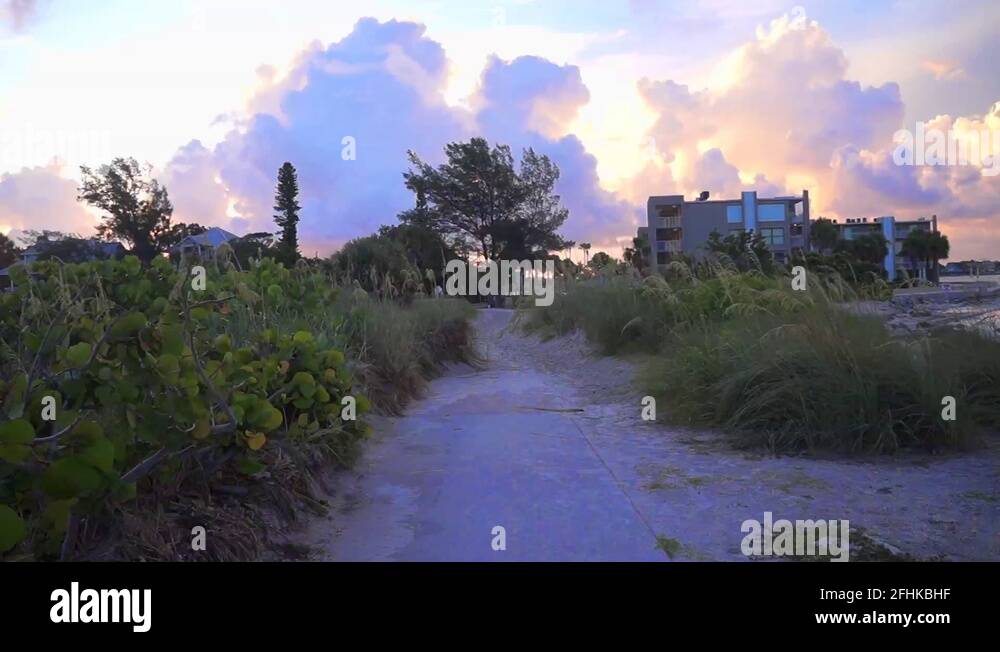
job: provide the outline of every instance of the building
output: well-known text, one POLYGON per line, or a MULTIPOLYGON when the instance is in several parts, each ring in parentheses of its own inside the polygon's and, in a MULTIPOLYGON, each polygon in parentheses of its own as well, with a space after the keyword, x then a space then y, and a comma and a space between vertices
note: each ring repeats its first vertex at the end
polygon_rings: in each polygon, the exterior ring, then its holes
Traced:
POLYGON ((125 255, 126 250, 120 242, 112 242, 95 239, 64 238, 60 240, 40 240, 25 250, 21 256, 21 263, 27 265, 31 264, 46 254, 50 254, 61 257, 59 252, 71 259, 63 262, 82 262, 115 258, 119 258, 125 255))
MULTIPOLYGON (((18 264, 29 265, 35 262, 47 254, 67 262, 81 262, 119 258, 126 254, 126 250, 120 242, 111 242, 95 239, 66 238, 58 240, 49 240, 43 237, 23 252, 18 264)), ((9 268, 0 269, 0 289, 7 290, 13 289, 13 282, 10 280, 9 268)))
POLYGON ((188 257, 207 258, 214 256, 215 250, 222 244, 238 238, 238 236, 218 227, 212 227, 199 234, 186 237, 171 249, 171 253, 175 253, 184 258, 188 257))
POLYGON ((704 191, 696 201, 686 201, 683 195, 651 196, 647 204, 647 226, 650 244, 657 265, 667 264, 671 254, 702 255, 710 234, 715 230, 723 237, 733 233, 748 231, 759 233, 767 243, 778 262, 786 262, 796 250, 807 251, 809 240, 809 191, 804 190, 802 196, 786 196, 760 199, 755 191, 744 191, 739 199, 719 200, 709 199, 709 193, 704 191))
POLYGON ((913 261, 902 255, 903 245, 908 235, 915 230, 924 230, 930 232, 937 232, 937 216, 933 215, 930 219, 922 218, 906 221, 898 220, 893 216, 885 216, 873 218, 847 218, 843 222, 833 221, 838 228, 841 239, 852 240, 865 235, 881 234, 889 244, 887 255, 882 262, 889 281, 894 281, 903 269, 909 277, 926 278, 926 270, 920 261, 913 261))

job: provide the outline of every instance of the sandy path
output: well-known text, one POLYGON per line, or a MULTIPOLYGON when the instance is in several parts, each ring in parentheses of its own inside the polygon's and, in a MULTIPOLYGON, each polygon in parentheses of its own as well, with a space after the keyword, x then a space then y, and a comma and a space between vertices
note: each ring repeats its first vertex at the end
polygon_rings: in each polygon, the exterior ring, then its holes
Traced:
POLYGON ((975 453, 942 457, 905 455, 875 460, 823 460, 733 451, 718 435, 669 428, 640 420, 640 397, 631 389, 632 364, 618 359, 592 357, 579 337, 542 342, 509 331, 510 310, 485 310, 477 317, 479 344, 489 363, 483 371, 461 366, 431 384, 430 392, 402 417, 378 420, 375 437, 355 469, 332 478, 331 513, 310 525, 302 538, 324 560, 648 560, 687 559, 741 560, 742 521, 772 512, 775 519, 849 519, 854 550, 861 532, 893 550, 919 558, 1000 559, 1000 452, 996 446, 975 453), (506 550, 495 551, 491 545, 495 526, 506 529, 506 550))

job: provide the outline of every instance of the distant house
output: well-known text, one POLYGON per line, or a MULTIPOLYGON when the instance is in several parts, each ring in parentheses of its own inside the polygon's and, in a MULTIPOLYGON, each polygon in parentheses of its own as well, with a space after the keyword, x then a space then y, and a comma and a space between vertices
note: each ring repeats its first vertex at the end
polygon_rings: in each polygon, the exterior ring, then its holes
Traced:
POLYGON ((24 251, 21 257, 21 263, 28 265, 46 256, 62 258, 66 262, 87 262, 85 261, 119 258, 125 255, 126 250, 120 242, 111 242, 94 239, 65 238, 60 240, 41 240, 24 251))
MULTIPOLYGON (((120 258, 128 252, 120 242, 111 242, 95 239, 64 238, 57 240, 50 240, 42 238, 21 254, 21 259, 17 264, 29 265, 41 259, 48 258, 58 258, 64 262, 83 262, 116 258, 120 258)), ((9 271, 11 267, 0 269, 0 290, 9 290, 14 288, 9 271)))
POLYGON ((212 227, 201 233, 196 235, 187 236, 171 249, 171 254, 176 254, 182 258, 192 257, 207 258, 214 256, 216 249, 223 244, 240 237, 218 227, 212 227))

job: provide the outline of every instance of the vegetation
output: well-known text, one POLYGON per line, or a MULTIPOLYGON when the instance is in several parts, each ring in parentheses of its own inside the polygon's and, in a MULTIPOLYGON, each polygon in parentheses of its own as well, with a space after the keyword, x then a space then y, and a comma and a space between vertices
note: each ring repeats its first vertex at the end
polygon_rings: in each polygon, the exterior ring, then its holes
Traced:
POLYGON ((545 156, 537 154, 530 148, 523 152, 519 170, 515 170, 513 157, 508 146, 498 145, 491 148, 485 139, 474 138, 468 142, 449 143, 445 148, 447 162, 436 168, 422 161, 416 153, 409 152, 411 169, 403 175, 407 187, 415 193, 417 200, 415 208, 400 215, 402 222, 419 224, 437 232, 457 251, 476 251, 486 260, 544 257, 548 252, 567 248, 570 244, 556 234, 568 215, 568 211, 560 206, 560 197, 554 193, 554 186, 559 177, 559 168, 545 156))
POLYGON ((442 236, 425 226, 415 223, 405 223, 397 226, 384 226, 374 235, 352 240, 330 258, 328 264, 334 273, 355 283, 366 291, 386 293, 391 297, 399 296, 408 299, 421 292, 431 295, 436 285, 444 285, 444 270, 448 260, 457 259, 459 255, 442 236))
POLYGON ((107 239, 120 238, 130 245, 133 253, 142 261, 148 263, 158 254, 166 250, 177 234, 171 228, 171 217, 173 209, 166 189, 149 176, 149 169, 141 167, 135 159, 115 158, 112 163, 95 170, 85 166, 81 167, 82 181, 79 191, 79 199, 105 212, 102 223, 97 229, 100 236, 107 239))
POLYGON ((625 249, 623 255, 624 261, 633 267, 637 270, 641 270, 647 267, 651 262, 649 259, 650 247, 647 236, 637 237, 632 239, 632 246, 625 249))
POLYGON ((764 274, 760 269, 741 271, 729 261, 713 258, 692 267, 675 261, 664 274, 640 279, 635 275, 606 276, 583 282, 570 281, 550 308, 526 308, 521 320, 527 329, 555 335, 581 329, 604 355, 640 351, 652 355, 641 376, 643 388, 658 398, 660 417, 675 423, 723 427, 741 443, 764 444, 779 450, 812 449, 889 452, 905 446, 941 447, 970 445, 981 433, 1000 427, 1000 342, 978 333, 952 330, 905 338, 893 338, 878 319, 854 313, 844 304, 858 295, 836 272, 809 273, 806 291, 792 291, 789 276, 764 274), (955 398, 958 420, 942 420, 942 398, 955 398))
POLYGON ((729 234, 723 238, 718 232, 713 230, 709 235, 706 245, 706 250, 723 260, 731 262, 738 269, 742 271, 757 269, 767 274, 774 273, 774 266, 773 257, 764 239, 759 233, 752 231, 741 231, 729 234))
POLYGON ((948 258, 950 246, 947 236, 937 232, 932 232, 921 229, 913 229, 908 233, 903 245, 901 255, 909 259, 914 269, 919 261, 926 271, 926 278, 933 282, 938 282, 938 261, 943 258, 948 258))
POLYGON ((300 219, 299 214, 301 207, 298 202, 299 189, 296 170, 290 162, 286 162, 279 168, 274 208, 275 212, 274 220, 280 231, 277 245, 281 252, 286 262, 293 263, 298 257, 298 243, 297 226, 300 219))
POLYGON ((14 242, 4 234, 0 233, 0 270, 13 264, 19 259, 20 251, 14 242))
POLYGON ((426 374, 445 361, 466 356, 467 303, 447 300, 417 302, 409 309, 373 298, 305 262, 289 269, 271 259, 255 260, 242 272, 223 252, 211 266, 202 291, 191 269, 177 270, 162 256, 144 267, 136 257, 79 264, 35 263, 30 276, 22 265, 13 268, 17 290, 0 296, 0 554, 10 559, 94 556, 177 559, 191 556, 189 532, 193 524, 212 522, 213 558, 251 558, 259 552, 263 522, 259 504, 292 518, 295 504, 316 506, 314 469, 323 462, 349 463, 358 442, 369 431, 361 417, 370 407, 367 391, 385 412, 396 410, 419 390, 426 374))
POLYGON ((828 253, 832 251, 837 244, 840 238, 840 233, 838 228, 834 222, 827 218, 820 217, 812 222, 810 226, 810 238, 814 246, 818 249, 820 253, 828 253))

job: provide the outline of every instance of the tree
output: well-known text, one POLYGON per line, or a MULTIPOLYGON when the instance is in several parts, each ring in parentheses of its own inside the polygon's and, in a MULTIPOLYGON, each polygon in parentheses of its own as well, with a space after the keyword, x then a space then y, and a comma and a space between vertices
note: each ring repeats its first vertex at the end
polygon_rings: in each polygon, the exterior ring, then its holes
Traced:
POLYGON ((34 260, 39 261, 57 259, 65 263, 76 263, 91 260, 108 258, 109 254, 105 251, 92 240, 85 239, 77 234, 68 234, 63 232, 51 230, 31 230, 25 232, 21 239, 24 244, 34 250, 34 260))
POLYGON ((8 267, 14 264, 20 257, 20 251, 13 241, 4 234, 0 233, 0 269, 8 267))
POLYGON ((605 252, 599 251, 590 259, 588 266, 594 271, 598 271, 616 263, 615 259, 605 252))
POLYGON ((950 244, 947 236, 937 231, 928 232, 927 241, 927 256, 930 265, 928 277, 931 281, 937 283, 939 279, 938 261, 942 259, 948 258, 950 251, 950 244))
POLYGON ((206 232, 207 228, 196 223, 187 224, 187 223, 180 222, 173 224, 163 232, 159 239, 159 243, 163 250, 167 250, 171 249, 189 236, 197 235, 206 232))
POLYGON ((418 219, 453 243, 457 248, 477 251, 485 259, 497 260, 503 257, 540 256, 569 245, 555 233, 568 216, 568 212, 559 206, 560 198, 552 192, 559 175, 558 167, 545 156, 537 155, 530 148, 523 153, 519 174, 515 169, 509 146, 499 144, 491 149, 486 139, 474 138, 467 142, 448 143, 445 148, 446 162, 436 168, 422 161, 414 151, 407 152, 411 167, 404 175, 406 187, 417 195, 417 208, 400 215, 402 221, 418 219))
POLYGON ((839 230, 836 224, 832 220, 821 217, 811 222, 810 228, 810 236, 811 240, 817 247, 821 253, 827 253, 833 250, 840 238, 839 230))
POLYGON ((938 260, 947 258, 950 252, 950 244, 947 236, 939 232, 912 228, 903 243, 901 254, 909 260, 913 269, 917 269, 918 262, 925 270, 926 278, 933 282, 938 282, 939 278, 938 269, 938 260))
POLYGON ((296 170, 290 162, 286 162, 279 168, 274 208, 275 212, 274 221, 280 229, 278 245, 293 262, 299 257, 298 249, 297 226, 301 207, 298 203, 298 195, 299 191, 296 170))
POLYGON ((331 256, 327 263, 335 273, 348 277, 365 291, 386 294, 393 292, 407 296, 411 294, 420 287, 421 281, 420 273, 408 259, 403 245, 392 238, 377 234, 352 240, 346 243, 343 248, 331 256))
POLYGON ((254 232, 230 241, 229 244, 238 263, 242 269, 249 269, 251 259, 261 259, 267 257, 275 258, 276 260, 281 258, 280 254, 274 240, 274 234, 267 232, 254 232))
POLYGON ((881 265, 888 253, 888 243, 882 233, 868 233, 850 240, 840 240, 834 248, 836 252, 844 252, 863 262, 875 265, 881 265))
POLYGON ((150 166, 143 168, 132 158, 116 158, 108 165, 102 166, 95 171, 85 166, 81 167, 83 180, 79 190, 78 199, 104 211, 103 221, 97 230, 101 237, 109 240, 113 236, 126 241, 140 260, 148 262, 164 249, 162 238, 169 232, 173 208, 166 189, 149 176, 150 166))
POLYGON ((574 244, 556 233, 568 217, 568 210, 560 205, 561 197, 553 191, 560 175, 559 169, 548 157, 536 154, 530 147, 523 152, 518 178, 525 192, 524 200, 512 218, 500 220, 493 236, 501 243, 500 255, 501 259, 516 260, 545 258, 549 252, 562 250, 574 244))
MULTIPOLYGON (((392 226, 384 225, 379 229, 377 236, 398 242, 402 246, 407 258, 414 267, 425 273, 429 270, 434 274, 436 283, 444 283, 444 271, 448 261, 459 258, 460 254, 438 233, 424 224, 413 222, 392 226)), ((429 290, 434 291, 432 286, 429 290)))
POLYGON ((591 243, 587 242, 584 242, 580 244, 581 249, 585 252, 585 264, 589 263, 589 252, 591 248, 591 243))
POLYGON ((646 253, 649 249, 648 237, 644 236, 633 238, 632 242, 633 246, 626 248, 623 253, 623 257, 625 261, 640 271, 645 268, 647 264, 646 257, 646 253))

